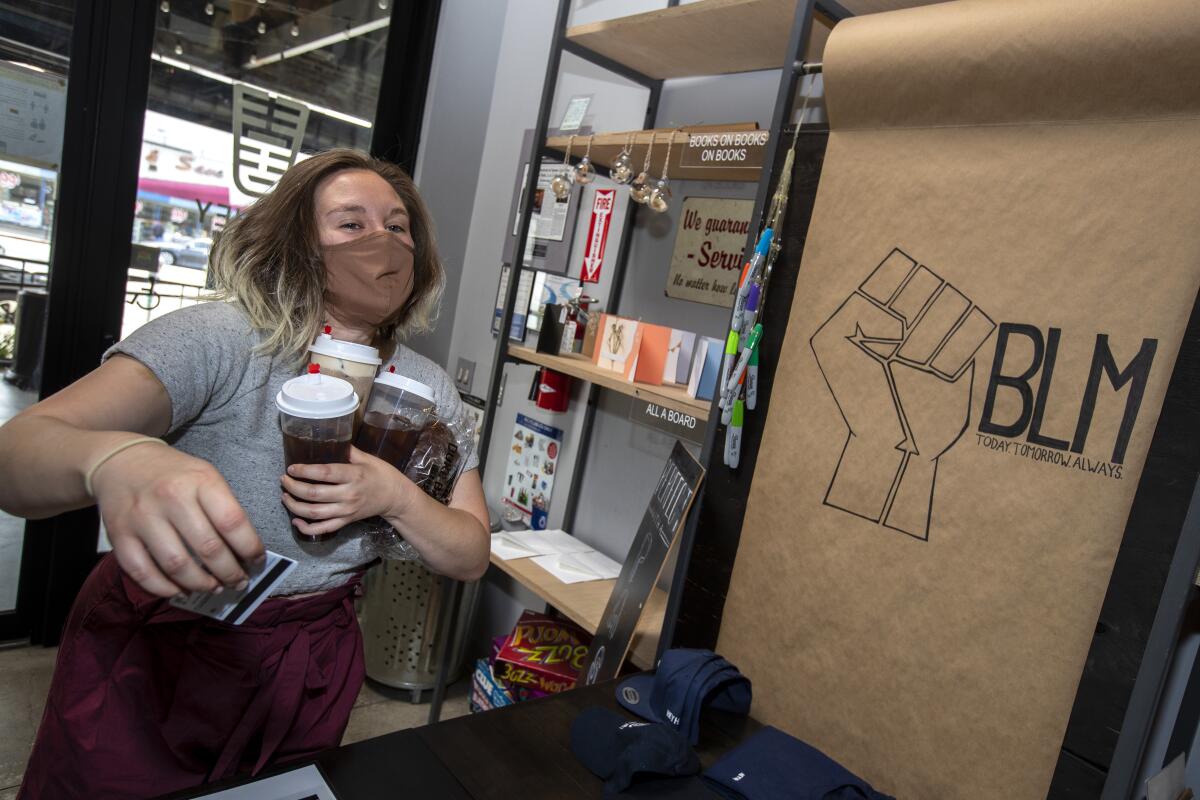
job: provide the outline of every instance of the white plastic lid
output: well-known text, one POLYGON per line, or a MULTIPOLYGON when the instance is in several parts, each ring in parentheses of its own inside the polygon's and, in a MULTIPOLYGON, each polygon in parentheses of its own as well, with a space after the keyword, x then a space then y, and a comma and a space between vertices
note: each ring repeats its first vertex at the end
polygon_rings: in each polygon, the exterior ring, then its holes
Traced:
POLYGON ((279 410, 293 416, 309 419, 327 419, 340 417, 353 413, 358 407, 359 399, 350 383, 340 378, 315 372, 291 379, 284 383, 275 401, 279 410))
POLYGON ((371 346, 334 339, 328 332, 319 335, 314 343, 307 348, 310 352, 378 366, 382 364, 378 349, 371 346))
POLYGON ((383 371, 376 377, 374 382, 394 387, 416 395, 431 403, 435 402, 434 392, 430 387, 423 383, 391 371, 383 371))

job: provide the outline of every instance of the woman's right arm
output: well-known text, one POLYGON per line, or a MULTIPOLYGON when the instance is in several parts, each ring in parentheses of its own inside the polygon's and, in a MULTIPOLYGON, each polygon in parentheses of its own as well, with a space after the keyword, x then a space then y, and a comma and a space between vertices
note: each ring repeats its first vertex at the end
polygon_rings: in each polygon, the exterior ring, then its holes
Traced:
POLYGON ((145 444, 125 449, 105 461, 92 475, 93 498, 88 495, 84 480, 87 470, 123 443, 141 436, 163 436, 171 421, 171 401, 165 389, 151 371, 134 359, 117 355, 69 387, 26 410, 0 428, 0 452, 7 454, 0 466, 0 509, 22 517, 41 518, 94 504, 99 505, 116 558, 127 574, 147 591, 163 597, 196 590, 213 591, 223 585, 236 587, 248 578, 242 564, 258 562, 265 550, 245 513, 220 474, 209 463, 163 445, 145 444))

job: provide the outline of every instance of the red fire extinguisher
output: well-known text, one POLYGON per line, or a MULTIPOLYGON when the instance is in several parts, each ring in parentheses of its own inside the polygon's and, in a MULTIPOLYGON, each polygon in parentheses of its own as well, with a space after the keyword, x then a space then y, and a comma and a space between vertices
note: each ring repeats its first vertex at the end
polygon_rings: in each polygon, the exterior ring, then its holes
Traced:
POLYGON ((570 376, 547 368, 542 368, 537 382, 536 403, 537 407, 552 412, 564 412, 568 409, 571 380, 570 376))

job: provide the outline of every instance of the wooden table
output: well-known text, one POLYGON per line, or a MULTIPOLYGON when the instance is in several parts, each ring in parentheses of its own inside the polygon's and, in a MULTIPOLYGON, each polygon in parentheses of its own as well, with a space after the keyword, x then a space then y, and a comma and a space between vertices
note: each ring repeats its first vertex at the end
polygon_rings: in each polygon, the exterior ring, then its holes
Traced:
MULTIPOLYGON (((499 709, 378 737, 324 752, 313 761, 293 763, 265 774, 272 774, 316 762, 340 800, 373 800, 390 797, 486 800, 548 800, 601 797, 603 783, 578 762, 570 748, 570 725, 582 710, 594 706, 606 707, 634 720, 614 699, 617 680, 499 709)), ((752 719, 711 711, 706 711, 696 752, 705 768, 761 726, 752 719)), ((631 797, 715 798, 697 777, 659 780, 640 784, 625 794, 631 797)), ((193 798, 248 782, 243 780, 210 785, 200 790, 170 796, 172 800, 193 798)))

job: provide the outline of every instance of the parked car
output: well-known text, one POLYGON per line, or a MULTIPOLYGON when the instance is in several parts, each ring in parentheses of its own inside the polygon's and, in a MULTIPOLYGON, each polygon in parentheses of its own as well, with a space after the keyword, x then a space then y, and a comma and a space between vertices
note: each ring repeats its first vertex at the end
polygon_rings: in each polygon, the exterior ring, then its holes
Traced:
POLYGON ((199 269, 205 269, 208 264, 208 259, 213 240, 206 238, 182 239, 171 241, 143 241, 141 244, 159 249, 159 266, 178 266, 199 269))

